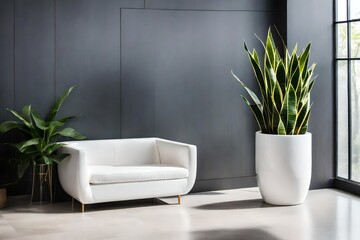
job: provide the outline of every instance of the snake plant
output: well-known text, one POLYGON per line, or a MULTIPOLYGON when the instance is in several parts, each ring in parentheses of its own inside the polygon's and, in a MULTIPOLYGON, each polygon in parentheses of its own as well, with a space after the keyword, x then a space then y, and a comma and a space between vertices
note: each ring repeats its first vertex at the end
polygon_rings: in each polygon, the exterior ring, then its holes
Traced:
POLYGON ((276 46, 270 28, 265 43, 260 40, 264 48, 264 57, 263 66, 261 65, 257 51, 255 49, 251 52, 244 41, 244 47, 249 59, 260 90, 261 99, 251 90, 231 71, 232 74, 250 96, 251 101, 242 95, 242 97, 251 110, 262 133, 268 134, 289 135, 306 134, 308 127, 308 123, 311 109, 310 98, 310 93, 313 87, 315 78, 313 75, 316 64, 315 63, 308 67, 311 44, 308 44, 306 48, 297 55, 297 44, 291 53, 291 55, 283 40, 284 56, 281 56, 276 46))
POLYGON ((43 119, 30 105, 23 106, 21 114, 12 109, 8 109, 19 121, 9 121, 3 122, 0 126, 0 133, 4 133, 16 128, 25 134, 26 140, 16 144, 13 144, 17 151, 17 155, 15 159, 18 165, 18 177, 21 178, 28 167, 29 167, 30 163, 37 164, 43 164, 52 165, 56 162, 57 164, 69 155, 65 154, 58 155, 56 152, 63 144, 58 142, 58 137, 67 137, 75 139, 82 139, 85 137, 71 127, 64 128, 64 125, 76 116, 71 116, 59 119, 56 119, 56 116, 65 99, 67 98, 74 88, 74 86, 65 91, 56 101, 53 105, 47 118, 43 119))

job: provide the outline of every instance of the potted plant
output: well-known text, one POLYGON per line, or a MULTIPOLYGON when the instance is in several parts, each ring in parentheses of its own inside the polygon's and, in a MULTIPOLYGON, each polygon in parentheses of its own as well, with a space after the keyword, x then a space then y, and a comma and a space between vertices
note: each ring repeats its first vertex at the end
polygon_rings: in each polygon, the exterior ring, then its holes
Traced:
POLYGON ((52 168, 55 163, 58 163, 68 156, 68 154, 57 154, 57 150, 65 144, 58 142, 59 137, 66 137, 76 139, 84 139, 84 136, 82 135, 74 129, 69 127, 64 127, 65 124, 76 116, 71 116, 59 119, 55 119, 57 114, 64 101, 73 90, 75 86, 73 86, 65 91, 56 101, 53 105, 46 119, 44 119, 29 105, 23 106, 21 113, 19 113, 12 109, 8 109, 19 121, 9 121, 3 122, 0 126, 0 133, 4 133, 13 129, 17 129, 24 133, 26 140, 12 145, 16 148, 17 154, 15 158, 18 168, 18 176, 20 179, 31 164, 33 168, 32 171, 33 176, 32 181, 32 189, 31 200, 33 198, 35 187, 35 182, 39 182, 39 187, 40 203, 42 200, 43 187, 47 187, 49 191, 51 203, 52 201, 52 168))
POLYGON ((256 134, 255 155, 257 179, 261 194, 265 202, 276 205, 293 205, 302 203, 305 199, 310 185, 312 160, 312 136, 307 131, 311 108, 310 99, 310 93, 313 87, 315 78, 313 75, 316 64, 308 65, 311 43, 297 55, 297 44, 290 54, 283 40, 284 56, 281 56, 274 42, 270 28, 265 43, 262 42, 265 51, 263 65, 261 64, 256 49, 250 52, 244 42, 244 47, 249 59, 259 87, 260 98, 252 91, 231 71, 234 77, 249 94, 251 101, 242 95, 242 97, 253 113, 260 129, 256 134))

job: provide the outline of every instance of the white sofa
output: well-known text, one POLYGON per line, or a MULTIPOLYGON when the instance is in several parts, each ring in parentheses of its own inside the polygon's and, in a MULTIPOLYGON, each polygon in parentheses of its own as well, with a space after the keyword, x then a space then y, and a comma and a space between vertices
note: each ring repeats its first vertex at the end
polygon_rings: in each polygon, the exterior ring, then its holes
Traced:
POLYGON ((134 139, 94 140, 63 142, 67 145, 61 148, 59 152, 71 154, 70 156, 62 161, 58 166, 58 171, 60 182, 64 190, 72 197, 82 203, 82 209, 84 212, 84 204, 88 204, 115 201, 173 196, 177 196, 180 204, 180 196, 188 193, 192 188, 196 179, 197 151, 196 146, 157 138, 140 138, 134 139))

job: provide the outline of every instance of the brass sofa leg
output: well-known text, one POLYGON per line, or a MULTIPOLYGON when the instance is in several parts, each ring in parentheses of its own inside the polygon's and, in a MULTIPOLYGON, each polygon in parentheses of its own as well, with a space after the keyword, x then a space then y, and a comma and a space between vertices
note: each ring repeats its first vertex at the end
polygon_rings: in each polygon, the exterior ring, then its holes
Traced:
POLYGON ((181 200, 180 195, 177 196, 178 200, 178 204, 180 205, 181 204, 181 200))
POLYGON ((83 214, 85 211, 85 204, 81 203, 81 208, 83 214))

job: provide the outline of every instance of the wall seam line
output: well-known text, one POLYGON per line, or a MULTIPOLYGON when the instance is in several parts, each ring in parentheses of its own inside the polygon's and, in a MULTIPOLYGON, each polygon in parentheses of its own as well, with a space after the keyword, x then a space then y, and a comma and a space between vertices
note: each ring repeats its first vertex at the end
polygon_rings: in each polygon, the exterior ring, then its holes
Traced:
POLYGON ((120 120, 119 133, 119 138, 122 138, 122 73, 123 75, 122 70, 122 10, 120 7, 120 14, 119 18, 120 24, 119 41, 120 39, 120 47, 119 51, 120 55, 119 58, 120 56, 120 80, 119 78, 120 84, 120 92, 119 96, 120 108, 120 115, 119 122, 120 120))
POLYGON ((57 71, 56 66, 56 54, 57 56, 56 47, 56 1, 58 0, 54 0, 54 67, 53 65, 54 69, 54 103, 56 100, 56 92, 57 82, 56 75, 57 71))
POLYGON ((13 32, 13 45, 14 43, 13 58, 14 56, 13 62, 14 66, 13 67, 13 75, 14 73, 13 80, 13 107, 15 110, 16 104, 16 95, 15 97, 16 91, 16 2, 17 1, 13 0, 13 32))

